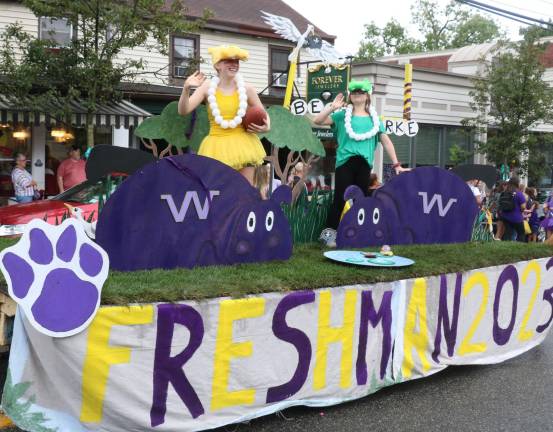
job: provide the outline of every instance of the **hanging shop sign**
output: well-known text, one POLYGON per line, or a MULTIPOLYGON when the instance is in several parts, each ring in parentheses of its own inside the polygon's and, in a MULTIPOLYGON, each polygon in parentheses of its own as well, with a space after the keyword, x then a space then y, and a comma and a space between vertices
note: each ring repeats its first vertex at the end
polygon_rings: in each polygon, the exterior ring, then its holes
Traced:
POLYGON ((349 79, 349 65, 332 65, 326 68, 322 63, 316 66, 308 69, 307 96, 306 100, 301 99, 297 99, 292 102, 290 106, 291 112, 295 115, 304 115, 308 114, 315 115, 319 114, 327 104, 332 102, 339 93, 347 94, 347 87, 349 79))
POLYGON ((340 93, 347 94, 347 86, 349 81, 350 71, 349 65, 331 65, 326 69, 322 63, 316 66, 308 69, 307 88, 307 101, 319 99, 324 104, 332 101, 340 93))

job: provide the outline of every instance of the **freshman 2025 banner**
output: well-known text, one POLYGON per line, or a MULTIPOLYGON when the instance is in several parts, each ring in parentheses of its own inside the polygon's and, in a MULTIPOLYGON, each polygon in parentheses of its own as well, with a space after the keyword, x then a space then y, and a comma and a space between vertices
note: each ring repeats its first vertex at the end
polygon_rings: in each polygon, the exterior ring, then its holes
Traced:
POLYGON ((363 397, 385 386, 435 373, 449 365, 497 363, 518 355, 542 342, 549 330, 553 314, 553 257, 453 274, 370 285, 358 285, 298 292, 266 294, 239 299, 221 298, 200 302, 102 307, 87 331, 67 338, 52 338, 36 332, 19 311, 16 319, 9 369, 2 400, 3 408, 17 425, 29 431, 97 431, 126 432, 132 430, 175 431, 203 430, 268 414, 295 405, 325 406, 363 397))

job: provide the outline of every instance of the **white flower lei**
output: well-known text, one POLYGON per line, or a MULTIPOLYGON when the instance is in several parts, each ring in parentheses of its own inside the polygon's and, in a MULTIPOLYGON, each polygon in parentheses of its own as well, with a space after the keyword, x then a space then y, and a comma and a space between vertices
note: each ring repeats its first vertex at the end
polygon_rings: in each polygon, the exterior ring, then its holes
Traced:
POLYGON ((207 99, 213 116, 216 123, 224 129, 231 128, 235 128, 242 123, 242 117, 245 115, 247 107, 247 97, 245 85, 242 77, 240 74, 236 74, 234 80, 237 86, 239 99, 239 106, 235 117, 231 120, 224 120, 218 106, 216 96, 215 96, 217 87, 220 81, 219 77, 212 77, 208 91, 208 97, 207 99))
POLYGON ((373 106, 370 106, 369 113, 372 119, 373 123, 373 128, 370 130, 362 134, 355 133, 352 128, 351 122, 353 109, 353 105, 349 104, 346 109, 344 122, 346 132, 351 139, 358 141, 362 141, 371 138, 376 135, 379 131, 379 127, 380 123, 377 111, 373 106))

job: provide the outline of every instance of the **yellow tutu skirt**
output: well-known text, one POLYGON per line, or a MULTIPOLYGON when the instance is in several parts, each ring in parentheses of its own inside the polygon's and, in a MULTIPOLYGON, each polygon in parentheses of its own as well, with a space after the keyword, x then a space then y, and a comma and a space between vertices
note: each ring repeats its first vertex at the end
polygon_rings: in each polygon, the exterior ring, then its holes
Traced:
POLYGON ((236 128, 223 130, 216 134, 210 134, 204 138, 197 154, 216 159, 224 163, 237 170, 239 170, 247 166, 257 166, 262 164, 266 154, 260 140, 256 134, 248 133, 240 126, 236 128))

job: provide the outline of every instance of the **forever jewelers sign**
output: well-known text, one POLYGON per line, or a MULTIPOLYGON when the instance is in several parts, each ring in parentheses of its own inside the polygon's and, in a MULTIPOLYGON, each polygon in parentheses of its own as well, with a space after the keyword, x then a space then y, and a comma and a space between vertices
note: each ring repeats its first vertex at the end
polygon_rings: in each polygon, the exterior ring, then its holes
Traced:
POLYGON ((331 101, 340 93, 346 94, 349 80, 349 65, 339 66, 331 66, 327 69, 322 65, 317 65, 316 67, 308 69, 307 100, 319 99, 326 103, 331 101))
POLYGON ((330 102, 340 93, 347 94, 347 87, 349 80, 349 65, 337 66, 339 65, 333 65, 326 68, 321 64, 308 69, 307 92, 307 102, 302 99, 297 99, 292 102, 290 108, 293 114, 298 115, 304 115, 308 113, 315 115, 321 112, 325 105, 330 102))

